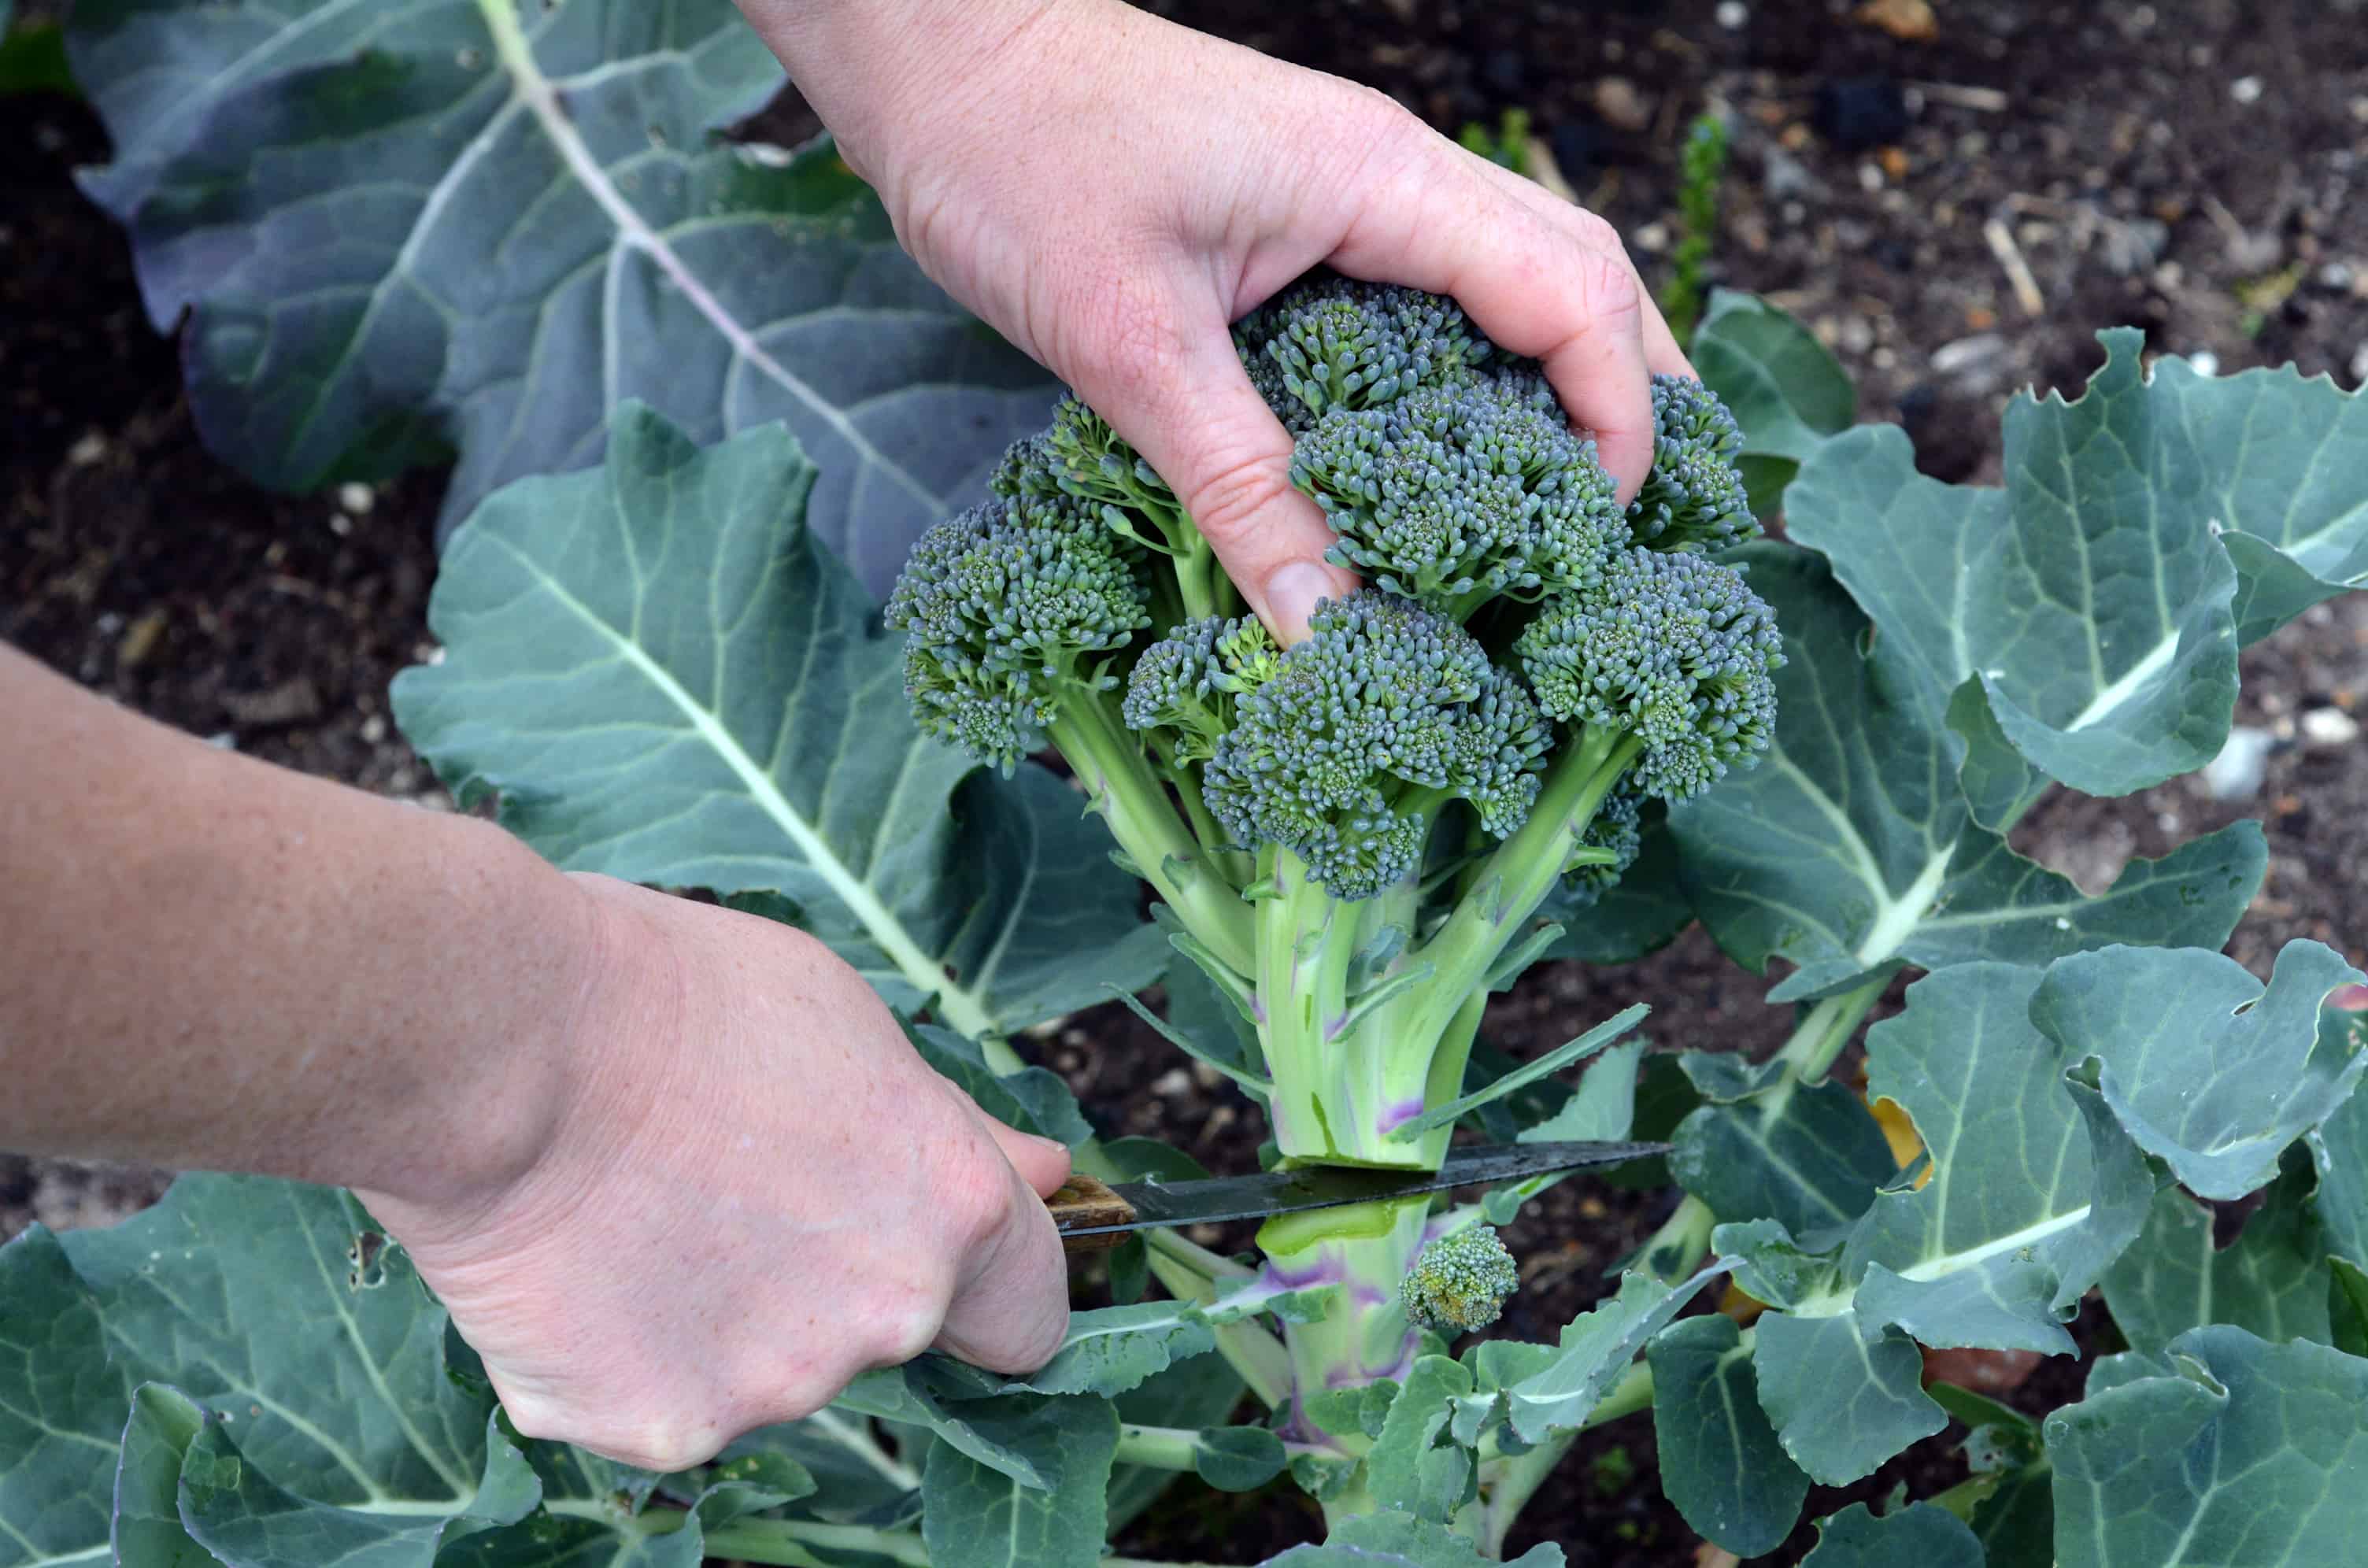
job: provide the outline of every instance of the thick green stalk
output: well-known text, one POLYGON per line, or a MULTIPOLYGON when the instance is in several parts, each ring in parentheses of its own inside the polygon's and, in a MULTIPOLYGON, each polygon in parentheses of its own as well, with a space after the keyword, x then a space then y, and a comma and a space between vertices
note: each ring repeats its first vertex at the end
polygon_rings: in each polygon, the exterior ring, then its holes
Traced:
POLYGON ((1270 1278, 1295 1290, 1333 1286, 1337 1292, 1326 1315, 1314 1322, 1283 1325, 1295 1388, 1293 1436, 1311 1442, 1323 1440, 1296 1401, 1315 1391, 1360 1387, 1383 1378, 1404 1378, 1419 1343, 1399 1300, 1399 1285, 1429 1233, 1429 1199, 1416 1199, 1281 1216, 1262 1225, 1258 1239, 1270 1278))
POLYGON ((1046 730, 1129 859, 1191 933, 1221 960, 1247 977, 1254 971, 1250 907, 1206 856, 1175 810, 1137 741, 1119 722, 1111 704, 1098 696, 1081 695, 1063 699, 1046 730))
POLYGON ((1813 1085, 1820 1080, 1850 1042, 1858 1026, 1884 991, 1891 977, 1885 972, 1850 990, 1817 1002, 1797 1026, 1776 1059, 1786 1062, 1796 1081, 1813 1085))

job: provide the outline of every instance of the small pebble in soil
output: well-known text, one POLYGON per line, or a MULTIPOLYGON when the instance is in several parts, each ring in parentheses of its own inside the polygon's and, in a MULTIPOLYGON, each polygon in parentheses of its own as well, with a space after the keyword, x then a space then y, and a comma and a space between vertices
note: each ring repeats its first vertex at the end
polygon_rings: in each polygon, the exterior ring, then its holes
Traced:
POLYGON ((2348 369, 2354 387, 2368 387, 2368 342, 2363 342, 2351 357, 2348 369))
POLYGON ((2270 732, 2248 726, 2233 727, 2220 753, 2203 768, 2202 776, 2207 790, 2214 800, 2227 801, 2248 799, 2259 790, 2264 775, 2267 757, 2275 742, 2270 732))
POLYGON ((2237 104, 2248 106, 2258 102, 2263 95, 2263 85, 2260 77, 2248 75, 2236 80, 2230 84, 2230 96, 2237 104))
POLYGON ((343 512, 357 517, 366 515, 371 510, 375 501, 375 492, 370 485, 358 482, 348 482, 339 486, 337 492, 338 506, 343 512))
POLYGON ((2357 741, 2362 726, 2351 715, 2335 708, 2322 708, 2307 711, 2299 718, 2299 729, 2305 740, 2315 745, 2346 745, 2357 741))
POLYGON ((2217 354, 2210 349, 2199 349, 2187 358, 2191 367, 2199 376, 2209 377, 2216 376, 2219 370, 2220 363, 2217 354))
POLYGON ((1652 106, 1633 82, 1622 76, 1612 75, 1601 78, 1596 85, 1593 96, 1594 108, 1604 122, 1618 130, 1632 133, 1641 132, 1649 127, 1652 118, 1652 106))
POLYGON ((1722 0, 1715 9, 1714 17, 1718 26, 1726 31, 1739 31, 1748 23, 1749 8, 1739 0, 1722 0))

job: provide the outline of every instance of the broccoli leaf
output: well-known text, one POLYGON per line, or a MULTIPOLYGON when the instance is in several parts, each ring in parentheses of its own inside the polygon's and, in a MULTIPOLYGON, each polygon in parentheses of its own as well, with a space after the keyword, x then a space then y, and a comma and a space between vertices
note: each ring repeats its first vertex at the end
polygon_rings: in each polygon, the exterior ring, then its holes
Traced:
POLYGON ((1776 956, 1800 966, 1768 994, 1776 1002, 1831 994, 1905 963, 1933 969, 1982 958, 2037 965, 2064 954, 2117 942, 2218 948, 2257 889, 2267 858, 2258 824, 2239 823, 2182 846, 2159 861, 2134 861, 2104 895, 2086 898, 2067 881, 2013 853, 2002 836, 1975 825, 1955 772, 1961 744, 1897 665, 1896 639, 1886 632, 1867 655, 1868 622, 1813 554, 1763 543, 1733 553, 1782 625, 1789 662, 1777 676, 1779 717, 1771 756, 1671 811, 1693 907, 1724 949, 1757 972, 1776 956))
POLYGON ((1689 354, 1705 384, 1727 404, 1746 437, 1737 467, 1744 476, 1755 513, 1764 517, 1777 511, 1799 467, 1832 437, 1852 426, 1858 411, 1855 389, 1833 355, 1795 318, 1751 294, 1716 289, 1689 354))
POLYGON ((2005 490, 1952 487, 1917 475, 1908 441, 1895 428, 1865 428, 1830 441, 1807 462, 1786 499, 1788 537, 1830 556, 1838 577, 1865 608, 1930 712, 1975 680, 1999 732, 2041 772, 2094 794, 2123 794, 2204 765, 2226 739, 2237 682, 2236 651, 2317 601, 2368 580, 2368 401, 2283 369, 2214 381, 2171 358, 2142 375, 2136 330, 2102 333, 2108 358, 2078 400, 2018 398, 2005 415, 2005 490))
POLYGON ((1804 1568, 1892 1568, 1898 1563, 1914 1562, 1920 1568, 1982 1568, 1986 1561, 1981 1544, 1965 1524, 1935 1504, 1919 1503, 1879 1517, 1860 1503, 1818 1521, 1819 1543, 1802 1562, 1804 1568))
POLYGON ((989 1568, 1095 1568, 1101 1561, 1109 1483, 1119 1436, 1119 1418, 1108 1401, 1095 1397, 1044 1401, 1024 1431, 1038 1472, 1057 1478, 1050 1490, 1039 1490, 944 1443, 932 1446, 923 1475, 923 1537, 934 1562, 989 1568))
POLYGON ((2330 1116, 2353 1091, 2368 1057, 2348 1035, 2320 1028, 2320 1004, 2335 987, 2362 979, 2339 955, 2317 943, 2295 939, 2281 949, 2267 989, 2233 960, 2213 953, 2116 948, 2068 958, 2053 966, 2030 1004, 2032 1022, 2061 1048, 2067 1066, 2096 1058, 2098 1089, 2140 1147, 2167 1162, 2179 1180, 2202 1198, 2242 1198, 2274 1179, 2283 1148, 2330 1116))
MULTIPOLYGON (((1345 1517, 1331 1529, 1324 1545, 1299 1545, 1268 1560, 1262 1568, 1494 1568, 1497 1559, 1485 1555, 1470 1537, 1407 1513, 1385 1510, 1345 1517)), ((1504 1568, 1565 1568, 1565 1559, 1558 1545, 1540 1544, 1506 1564, 1504 1568)))
POLYGON ((1448 1430, 1455 1403, 1473 1393, 1474 1377, 1466 1367, 1446 1356, 1423 1356, 1415 1361, 1399 1393, 1391 1404, 1381 1433, 1366 1459, 1368 1486, 1377 1503, 1443 1524, 1468 1500, 1473 1480, 1472 1454, 1453 1441, 1448 1430))
POLYGON ((703 451, 655 411, 633 405, 620 413, 603 469, 518 483, 490 499, 450 540, 429 612, 447 655, 397 678, 393 705, 405 733, 462 801, 498 794, 503 823, 557 865, 655 884, 775 895, 757 908, 799 920, 905 1007, 931 1003, 940 1019, 967 1035, 1008 1032, 1099 998, 1105 983, 1142 985, 1157 973, 1165 944, 1137 915, 1136 885, 1109 863, 1075 796, 1040 768, 1000 781, 920 735, 906 713, 896 641, 875 632, 869 597, 803 526, 803 505, 814 472, 784 430, 767 426, 703 451))
POLYGON ((614 409, 630 397, 649 401, 701 441, 783 420, 822 461, 814 527, 882 590, 914 536, 978 490, 1003 447, 1041 423, 1053 395, 1044 373, 956 308, 897 246, 884 211, 825 141, 792 157, 720 144, 716 133, 760 108, 779 89, 780 68, 728 0, 521 6, 511 0, 179 4, 132 0, 75 11, 68 40, 75 71, 108 125, 118 161, 85 176, 88 193, 130 229, 150 318, 165 331, 188 308, 184 349, 192 409, 210 446, 259 482, 289 489, 381 473, 450 448, 461 458, 444 503, 448 528, 508 480, 598 461, 614 409))
POLYGON ((1838 1081, 1801 1085, 1780 1061, 1755 1066, 1732 1054, 1688 1051, 1678 1060, 1706 1102, 1688 1114, 1672 1136, 1671 1171, 1677 1181, 1723 1219, 1739 1222, 1770 1218, 1803 1236, 1847 1225, 1865 1210, 1879 1186, 1896 1174, 1898 1165, 1879 1127, 1857 1096, 1838 1081))
POLYGON ((1856 1312, 1830 1315, 1765 1314, 1756 1323, 1754 1364, 1761 1404, 1789 1456, 1811 1479, 1833 1486, 1858 1480, 1914 1441, 1941 1430, 1947 1415, 1919 1387, 1923 1358, 1914 1341, 1897 1327, 1856 1312))
POLYGON ((2055 1469, 2055 1550, 2061 1568, 2192 1568, 2241 1562, 2253 1568, 2309 1568, 2352 1560, 2368 1524, 2368 1492, 2353 1481, 2368 1468, 2368 1362, 2309 1342, 2271 1346, 2240 1328, 2215 1325, 2183 1334, 2160 1357, 2123 1356, 2100 1365, 2086 1399, 2049 1415, 2044 1431, 2055 1469))
MULTIPOLYGON (((1577 1427, 1587 1417, 1642 1348, 1723 1268, 1717 1264, 1672 1287, 1634 1271, 1622 1275, 1618 1293, 1565 1326, 1557 1347, 1515 1346, 1516 1360, 1530 1362, 1529 1369, 1506 1389, 1505 1403, 1513 1428, 1525 1442, 1541 1441, 1549 1431, 1577 1427)), ((1493 1386, 1476 1349, 1473 1354, 1476 1386, 1486 1389, 1493 1386)))
MULTIPOLYGON (((488 1537, 470 1550, 490 1562, 529 1561, 503 1542, 544 1544, 553 1530, 617 1551, 628 1539, 612 1498, 623 1491, 638 1508, 650 1479, 562 1444, 521 1444, 503 1432, 482 1379, 456 1360, 447 1314, 350 1193, 257 1176, 183 1176, 160 1204, 111 1228, 54 1235, 37 1225, 0 1250, 0 1565, 199 1562, 204 1551, 262 1568, 289 1568, 359 1552, 374 1562, 420 1564, 467 1535, 488 1537), (598 1498, 598 1506, 565 1512, 566 1500, 598 1498)), ((768 1485, 730 1494, 760 1507, 811 1488, 796 1467, 776 1460, 718 1477, 765 1476, 768 1485)), ((699 1532, 666 1551, 698 1562, 699 1532)), ((721 1490, 708 1516, 729 1511, 721 1490)))
POLYGON ((1918 1187, 1879 1195, 1844 1250, 1844 1278, 1859 1282, 1859 1307, 1901 1324, 1926 1345, 2028 1348, 2069 1355, 2076 1347, 2064 1329, 2080 1298, 2142 1227, 2154 1181, 2137 1150, 2096 1096, 2064 1082, 2066 1056, 2031 1025, 2029 1008, 2043 979, 2038 971, 1987 963, 1959 966, 1929 976, 1908 988, 1907 1011, 1868 1033, 1869 1095, 1892 1099, 1908 1113, 1932 1158, 1934 1176, 1918 1187))
POLYGON ((2182 1332, 2214 1323, 2238 1326, 2273 1343, 2299 1337, 2329 1343, 2329 1269, 2320 1229, 2307 1201, 2311 1182, 2310 1166, 2299 1149, 2288 1149, 2283 1175, 2229 1246, 2214 1247, 2213 1212, 2171 1187, 2156 1196, 2140 1237, 2102 1277, 2102 1289, 2116 1326, 2135 1351, 2159 1352, 2182 1332))
POLYGON ((1665 1493, 1691 1528, 1739 1556, 1756 1556, 1774 1550, 1792 1532, 1811 1482, 1787 1457, 1759 1403, 1750 1347, 1740 1344, 1740 1331, 1732 1318, 1712 1312, 1669 1324, 1646 1346, 1654 1383, 1654 1436, 1665 1493))

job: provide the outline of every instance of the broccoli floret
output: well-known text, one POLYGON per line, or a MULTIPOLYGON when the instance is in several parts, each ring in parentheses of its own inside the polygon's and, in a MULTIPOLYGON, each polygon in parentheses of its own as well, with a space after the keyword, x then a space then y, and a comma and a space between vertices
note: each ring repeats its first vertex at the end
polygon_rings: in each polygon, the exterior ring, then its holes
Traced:
POLYGON ((1209 617, 1178 626, 1142 652, 1131 675, 1121 713, 1126 725, 1164 748, 1171 763, 1205 762, 1214 756, 1218 744, 1233 727, 1236 697, 1263 686, 1280 668, 1282 653, 1260 621, 1209 617))
POLYGON ((1545 712, 1565 722, 1634 733, 1644 747, 1632 778, 1645 794, 1672 800, 1693 795, 1769 744, 1775 714, 1773 673, 1784 662, 1772 615, 1735 570, 1698 555, 1634 549, 1615 558, 1601 582, 1550 600, 1515 647, 1545 712))
POLYGON ((1654 467, 1629 509, 1626 521, 1634 542, 1657 551, 1720 551, 1757 536, 1759 530, 1735 460, 1743 444, 1741 430, 1724 403, 1698 381, 1672 375, 1656 375, 1651 385, 1656 431, 1654 467))
POLYGON ((1626 526, 1615 505, 1613 482, 1596 459, 1594 443, 1573 435, 1543 378, 1532 372, 1496 371, 1449 385, 1420 386, 1380 408, 1333 408, 1297 439, 1292 469, 1293 482, 1321 505, 1339 540, 1329 555, 1389 591, 1456 614, 1489 596, 1534 594, 1591 581, 1611 550, 1625 542, 1626 526))
POLYGON ((886 608, 887 625, 908 632, 905 665, 908 692, 923 728, 1010 772, 1020 756, 1042 745, 1053 702, 1064 683, 1097 688, 1115 683, 1094 668, 1093 656, 1124 647, 1148 623, 1146 588, 1122 539, 1105 528, 1085 504, 1070 496, 1038 494, 991 500, 928 530, 916 545, 886 608))
POLYGON ((1574 910, 1593 907, 1615 884, 1638 858, 1642 844, 1642 809, 1648 798, 1635 787, 1630 775, 1604 799, 1577 844, 1580 850, 1591 852, 1590 858, 1572 867, 1565 875, 1559 890, 1564 908, 1574 910), (1605 853, 1612 857, 1608 862, 1591 857, 1605 853))
POLYGON ((1441 1237, 1424 1247, 1402 1282, 1399 1295, 1408 1315, 1417 1324, 1448 1334, 1477 1330, 1497 1321, 1504 1301, 1520 1287, 1518 1265, 1494 1228, 1478 1224, 1441 1237))
POLYGON ((1219 741, 1202 776, 1209 810, 1243 843, 1273 842, 1296 851, 1334 897, 1359 900, 1408 874, 1419 860, 1429 816, 1440 800, 1471 798, 1502 837, 1525 817, 1547 734, 1542 713, 1490 662, 1485 649, 1455 622, 1406 600, 1366 589, 1317 610, 1308 638, 1281 655, 1272 677, 1239 699, 1237 722, 1219 741))
POLYGON ((1318 277, 1295 286, 1235 325, 1235 339, 1254 385, 1294 431, 1329 409, 1378 407, 1420 386, 1452 384, 1491 358, 1493 350, 1452 301, 1402 288, 1364 284, 1335 277, 1318 277))

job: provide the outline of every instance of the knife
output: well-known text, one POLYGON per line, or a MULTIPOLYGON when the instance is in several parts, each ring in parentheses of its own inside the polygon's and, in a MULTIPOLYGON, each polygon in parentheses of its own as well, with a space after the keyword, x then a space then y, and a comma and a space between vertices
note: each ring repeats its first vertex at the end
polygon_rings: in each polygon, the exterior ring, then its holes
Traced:
POLYGON ((1409 1196, 1474 1185, 1493 1184, 1586 1168, 1606 1167, 1666 1153, 1672 1146, 1664 1142, 1577 1141, 1453 1148, 1439 1171, 1312 1165, 1250 1176, 1164 1182, 1155 1178, 1110 1185, 1080 1173, 1045 1200, 1067 1252, 1087 1252, 1115 1247, 1135 1230, 1248 1219, 1409 1196))

